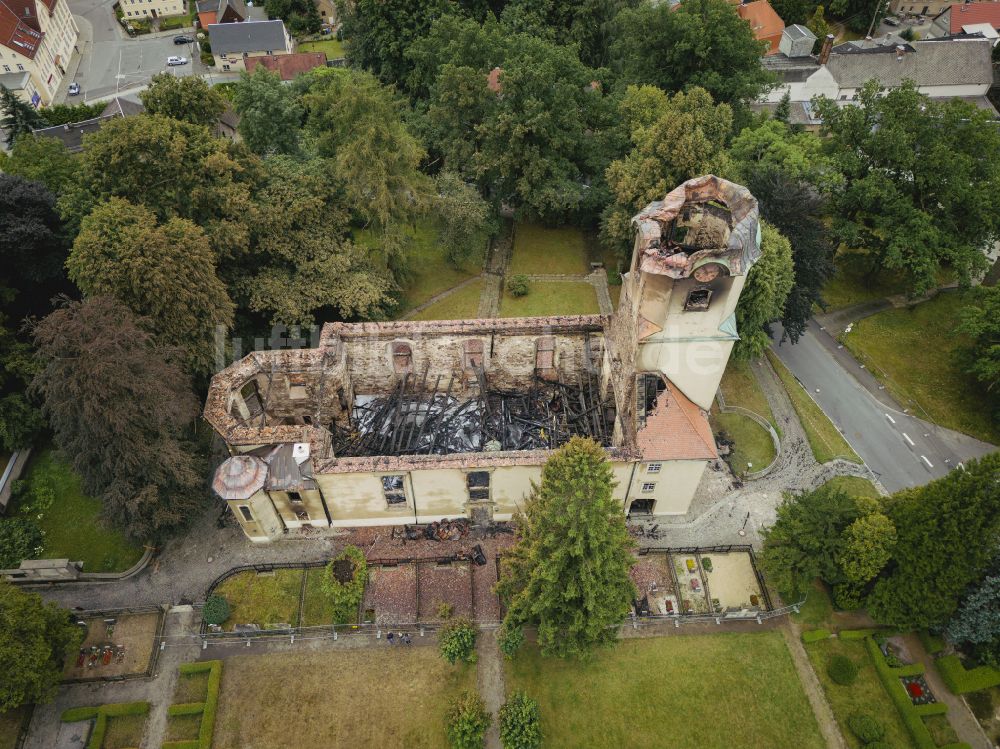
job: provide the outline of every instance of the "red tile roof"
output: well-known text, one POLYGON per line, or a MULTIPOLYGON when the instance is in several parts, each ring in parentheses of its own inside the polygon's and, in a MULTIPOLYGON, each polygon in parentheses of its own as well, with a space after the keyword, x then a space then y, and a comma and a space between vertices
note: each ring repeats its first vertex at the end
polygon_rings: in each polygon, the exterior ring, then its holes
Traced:
POLYGON ((256 67, 260 65, 272 72, 278 72, 283 80, 288 81, 292 80, 300 74, 318 67, 325 67, 327 59, 325 52, 304 52, 285 55, 270 55, 254 57, 249 57, 245 60, 247 71, 252 74, 256 67))
POLYGON ((749 23, 756 39, 770 41, 771 47, 765 54, 773 54, 778 52, 778 45, 785 26, 784 22, 771 6, 767 0, 754 0, 756 1, 738 5, 737 10, 740 16, 749 23))
POLYGON ((34 59, 36 53, 44 35, 40 30, 33 0, 0 0, 0 44, 30 59, 34 59))
POLYGON ((996 29, 1000 29, 1000 2, 979 2, 975 3, 958 3, 950 5, 944 12, 950 11, 950 33, 955 34, 962 32, 962 27, 971 24, 989 23, 996 29))
POLYGON ((668 380, 666 389, 659 395, 653 411, 647 415, 645 426, 637 431, 637 446, 644 460, 711 460, 718 457, 715 441, 706 414, 683 394, 675 385, 668 380))

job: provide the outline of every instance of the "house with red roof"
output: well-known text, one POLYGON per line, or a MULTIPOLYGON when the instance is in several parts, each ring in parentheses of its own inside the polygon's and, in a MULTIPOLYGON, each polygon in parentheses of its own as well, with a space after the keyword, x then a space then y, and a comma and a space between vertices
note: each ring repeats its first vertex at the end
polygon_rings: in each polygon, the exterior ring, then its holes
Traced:
POLYGON ((64 77, 80 33, 65 0, 0 0, 0 75, 3 83, 22 99, 37 106, 45 106, 51 103, 64 77))
POLYGON ((934 18, 927 37, 934 38, 967 34, 981 34, 985 37, 996 40, 1000 35, 1000 2, 982 2, 978 3, 954 3, 949 5, 934 18))
POLYGON ((737 8, 738 15, 749 23, 756 39, 760 41, 767 41, 770 45, 764 55, 770 55, 778 53, 778 49, 785 26, 784 22, 767 0, 756 0, 740 4, 737 8))

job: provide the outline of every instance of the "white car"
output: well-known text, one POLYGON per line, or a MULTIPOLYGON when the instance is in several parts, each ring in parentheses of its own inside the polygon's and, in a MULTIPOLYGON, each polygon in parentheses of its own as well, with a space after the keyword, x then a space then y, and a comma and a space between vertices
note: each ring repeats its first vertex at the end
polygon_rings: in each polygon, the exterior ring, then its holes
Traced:
POLYGON ((68 88, 68 96, 74 96, 79 94, 81 89, 77 82, 71 82, 68 88))
POLYGON ((168 56, 166 63, 167 66, 177 66, 184 65, 188 63, 188 59, 184 57, 178 56, 168 56))

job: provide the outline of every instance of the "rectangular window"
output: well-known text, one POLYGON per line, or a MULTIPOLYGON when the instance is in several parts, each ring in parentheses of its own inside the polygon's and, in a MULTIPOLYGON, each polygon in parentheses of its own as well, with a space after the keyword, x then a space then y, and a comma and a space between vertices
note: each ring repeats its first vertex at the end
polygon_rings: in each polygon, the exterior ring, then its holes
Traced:
POLYGON ((642 484, 641 491, 643 493, 651 493, 655 491, 656 483, 654 482, 645 482, 642 484))
POLYGON ((470 501, 489 501, 490 497, 490 473, 487 471, 475 471, 467 474, 467 487, 470 501))
POLYGON ((394 372, 398 374, 402 374, 412 369, 412 350, 410 344, 403 342, 395 342, 391 344, 392 361, 394 372))
POLYGON ((684 309, 687 311, 704 311, 709 309, 710 302, 712 295, 712 290, 707 288, 695 288, 689 292, 685 302, 684 309))
POLYGON ((545 336, 536 340, 535 361, 535 368, 541 377, 551 376, 555 374, 555 338, 552 336, 545 336))
POLYGON ((263 408, 257 384, 255 380, 251 380, 240 389, 240 393, 249 412, 250 418, 259 415, 263 412, 263 408))
POLYGON ((302 498, 300 493, 296 491, 288 491, 287 494, 289 501, 293 503, 302 503, 302 498))
POLYGON ((17 67, 19 71, 24 71, 24 66, 20 64, 18 64, 17 67))
POLYGON ((390 475, 381 477, 383 492, 386 501, 389 506, 400 505, 406 503, 406 497, 404 487, 404 475, 390 475))
POLYGON ((647 473, 659 473, 661 469, 661 463, 651 463, 647 465, 647 473))
POLYGON ((241 514, 244 520, 251 523, 254 519, 250 507, 246 505, 239 505, 238 507, 241 514))
POLYGON ((484 346, 482 340, 474 339, 463 341, 463 369, 479 369, 483 367, 484 358, 483 357, 484 346))

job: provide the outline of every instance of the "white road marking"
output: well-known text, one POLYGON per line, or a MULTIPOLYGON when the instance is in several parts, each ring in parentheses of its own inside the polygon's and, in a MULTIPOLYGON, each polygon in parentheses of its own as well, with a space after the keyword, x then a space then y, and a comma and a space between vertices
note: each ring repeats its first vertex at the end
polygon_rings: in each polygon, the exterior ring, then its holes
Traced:
POLYGON ((910 446, 914 446, 915 444, 911 438, 905 433, 902 433, 902 435, 905 440, 910 446))
POLYGON ((887 413, 885 415, 888 420, 893 424, 895 424, 896 423, 894 419, 887 413))
POLYGON ((925 456, 921 455, 921 459, 925 462, 928 467, 929 468, 933 468, 933 465, 925 456))

